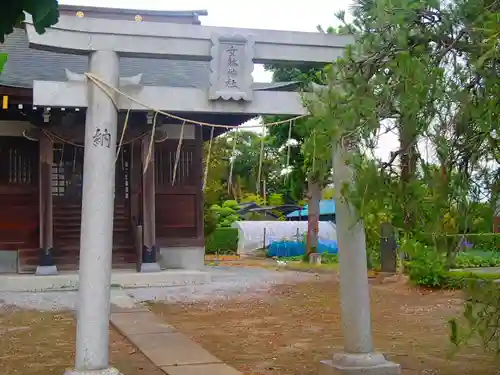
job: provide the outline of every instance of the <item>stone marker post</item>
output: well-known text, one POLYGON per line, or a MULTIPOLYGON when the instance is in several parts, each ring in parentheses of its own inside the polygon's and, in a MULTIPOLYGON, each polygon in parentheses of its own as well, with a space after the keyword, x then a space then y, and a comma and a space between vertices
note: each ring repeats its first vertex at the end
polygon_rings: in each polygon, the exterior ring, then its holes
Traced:
POLYGON ((339 374, 358 375, 400 375, 400 366, 385 359, 384 355, 373 351, 371 328, 370 301, 367 267, 367 260, 364 227, 362 221, 356 221, 356 216, 352 206, 341 196, 341 189, 344 184, 351 182, 353 177, 351 168, 346 164, 346 156, 347 146, 334 141, 333 148, 333 180, 335 185, 337 238, 339 249, 340 290, 342 327, 344 338, 344 352, 335 354, 331 360, 320 361, 319 375, 335 375, 339 374))
POLYGON ((395 238, 394 228, 390 222, 383 222, 380 227, 380 249, 381 271, 388 273, 396 273, 397 269, 397 244, 395 238))
MULTIPOLYGON (((120 374, 117 370, 109 367, 109 331, 110 291, 112 256, 115 175, 115 159, 117 136, 117 110, 109 96, 93 83, 88 80, 88 108, 86 113, 84 167, 81 232, 76 346, 76 358, 75 369, 67 372, 67 375, 109 375, 120 374)), ((119 57, 114 51, 97 51, 90 54, 89 70, 114 87, 119 87, 119 57)))

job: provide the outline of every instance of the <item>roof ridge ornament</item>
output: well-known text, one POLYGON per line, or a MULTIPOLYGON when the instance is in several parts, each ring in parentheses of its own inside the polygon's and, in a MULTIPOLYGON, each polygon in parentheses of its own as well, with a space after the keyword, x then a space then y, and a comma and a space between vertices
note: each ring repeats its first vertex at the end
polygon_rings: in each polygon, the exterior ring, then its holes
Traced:
MULTIPOLYGON (((119 83, 120 87, 129 86, 133 86, 140 85, 142 80, 143 72, 133 76, 125 77, 119 77, 119 83)), ((77 73, 65 68, 65 73, 67 81, 74 82, 86 82, 86 78, 85 74, 77 73)))

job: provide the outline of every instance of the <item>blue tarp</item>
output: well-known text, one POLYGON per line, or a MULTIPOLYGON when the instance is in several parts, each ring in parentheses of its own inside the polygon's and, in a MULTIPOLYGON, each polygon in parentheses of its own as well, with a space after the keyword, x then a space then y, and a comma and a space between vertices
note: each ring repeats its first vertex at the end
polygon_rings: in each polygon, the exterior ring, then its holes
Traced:
MULTIPOLYGON (((336 213, 336 209, 335 202, 334 200, 321 200, 320 203, 320 215, 332 215, 336 213)), ((308 215, 308 205, 305 205, 301 210, 297 210, 292 212, 285 216, 288 218, 297 217, 307 217, 308 215)))
MULTIPOLYGON (((273 257, 282 257, 297 256, 304 255, 306 250, 305 242, 276 241, 271 243, 268 247, 268 256, 273 257)), ((333 240, 319 240, 318 245, 317 252, 321 253, 338 254, 338 248, 337 241, 333 240)))

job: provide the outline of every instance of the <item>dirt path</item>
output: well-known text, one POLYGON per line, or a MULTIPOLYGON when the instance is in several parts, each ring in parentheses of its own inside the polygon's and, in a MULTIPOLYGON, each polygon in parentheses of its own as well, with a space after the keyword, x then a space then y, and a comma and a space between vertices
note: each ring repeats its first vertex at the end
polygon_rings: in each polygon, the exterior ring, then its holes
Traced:
MULTIPOLYGON (((28 311, 24 311, 17 309, 4 309, 0 314, 0 375, 36 375, 63 374, 66 368, 71 368, 74 364, 75 328, 75 321, 73 315, 69 313, 59 313, 28 311)), ((112 329, 110 335, 110 358, 111 364, 121 370, 124 375, 164 375, 164 373, 153 365, 125 339, 112 329)))
MULTIPOLYGON (((339 299, 337 284, 331 276, 321 275, 317 280, 290 285, 274 286, 271 291, 260 295, 242 296, 226 301, 167 304, 154 304, 153 310, 176 328, 191 337, 216 356, 247 374, 278 375, 316 375, 318 361, 331 357, 333 352, 342 350, 342 338, 340 330, 339 299)), ((460 312, 461 302, 459 295, 448 292, 423 293, 403 285, 388 284, 372 286, 372 304, 375 348, 389 355, 391 359, 402 365, 404 375, 456 375, 495 375, 500 373, 494 363, 478 349, 473 349, 450 360, 446 359, 449 350, 447 320, 460 312)))

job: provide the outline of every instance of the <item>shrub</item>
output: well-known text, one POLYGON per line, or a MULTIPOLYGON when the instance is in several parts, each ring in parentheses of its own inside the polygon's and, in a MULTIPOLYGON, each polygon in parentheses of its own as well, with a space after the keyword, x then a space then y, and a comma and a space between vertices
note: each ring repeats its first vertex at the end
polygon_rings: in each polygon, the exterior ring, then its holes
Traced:
POLYGON ((217 218, 214 214, 209 208, 205 207, 204 212, 204 232, 205 238, 208 238, 213 232, 216 229, 217 225, 217 218))
POLYGON ((217 223, 217 228, 229 228, 232 224, 240 219, 240 215, 238 214, 239 206, 237 202, 233 200, 227 200, 220 206, 215 204, 211 206, 209 210, 213 214, 216 219, 217 223))
POLYGON ((494 252, 466 251, 468 252, 462 252, 457 255, 454 262, 454 268, 468 268, 491 267, 500 267, 500 253, 494 252))
POLYGON ((472 340, 475 342, 479 341, 482 345, 485 351, 492 352, 498 357, 500 354, 500 326, 498 323, 500 320, 500 289, 497 283, 491 281, 479 280, 470 281, 465 291, 466 301, 464 305, 463 316, 459 319, 454 319, 450 320, 450 341, 455 345, 455 349, 465 346, 472 340))
POLYGON ((322 264, 331 264, 338 263, 338 254, 333 254, 323 253, 321 257, 322 258, 321 260, 322 264))
POLYGON ((417 285, 432 288, 437 288, 442 286, 447 272, 445 255, 435 249, 415 241, 405 241, 403 250, 410 255, 411 259, 406 264, 410 280, 417 285))
POLYGON ((467 288, 471 283, 480 282, 489 282, 495 280, 500 279, 500 274, 496 273, 479 273, 459 271, 450 271, 445 273, 441 287, 448 289, 458 289, 467 288))
POLYGON ((213 254, 217 252, 222 253, 234 253, 237 251, 238 243, 238 228, 218 228, 213 231, 213 233, 207 237, 205 242, 206 254, 213 254))

